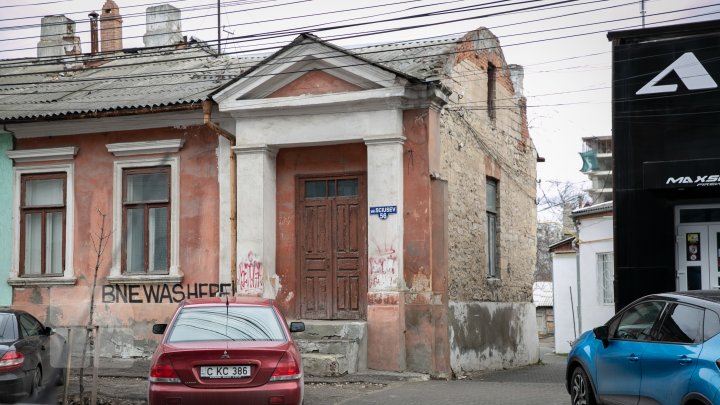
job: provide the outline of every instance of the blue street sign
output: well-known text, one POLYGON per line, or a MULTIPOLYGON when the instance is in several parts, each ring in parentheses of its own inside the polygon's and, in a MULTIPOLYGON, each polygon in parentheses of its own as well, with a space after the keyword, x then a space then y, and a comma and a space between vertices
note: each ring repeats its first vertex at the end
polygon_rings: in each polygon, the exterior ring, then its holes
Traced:
POLYGON ((383 220, 387 218, 389 214, 396 214, 397 212, 397 206, 380 206, 378 207, 370 207, 370 215, 378 215, 379 218, 383 220))

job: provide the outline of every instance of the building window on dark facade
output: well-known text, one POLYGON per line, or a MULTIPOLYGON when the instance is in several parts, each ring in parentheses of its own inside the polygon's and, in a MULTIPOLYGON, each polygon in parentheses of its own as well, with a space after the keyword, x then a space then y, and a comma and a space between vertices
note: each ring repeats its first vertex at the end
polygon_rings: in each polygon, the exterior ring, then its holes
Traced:
POLYGON ((488 79, 487 84, 487 107, 488 115, 490 119, 494 120, 496 116, 496 93, 497 71, 496 67, 492 63, 488 63, 487 72, 488 79))
POLYGON ((21 176, 20 231, 20 276, 62 276, 65 265, 66 184, 67 178, 65 173, 52 173, 50 174, 29 174, 21 176))
POLYGON ((600 304, 614 304, 614 263, 613 252, 607 253, 598 253, 596 254, 598 285, 598 296, 600 304))
POLYGON ((486 183, 486 206, 487 228, 488 278, 500 278, 499 268, 498 249, 497 202, 497 197, 498 183, 496 179, 491 178, 487 178, 486 183))
POLYGON ((146 273, 167 274, 169 270, 170 256, 170 228, 171 178, 169 166, 123 169, 123 196, 122 200, 123 218, 123 243, 122 266, 124 272, 128 274, 142 274, 146 273))

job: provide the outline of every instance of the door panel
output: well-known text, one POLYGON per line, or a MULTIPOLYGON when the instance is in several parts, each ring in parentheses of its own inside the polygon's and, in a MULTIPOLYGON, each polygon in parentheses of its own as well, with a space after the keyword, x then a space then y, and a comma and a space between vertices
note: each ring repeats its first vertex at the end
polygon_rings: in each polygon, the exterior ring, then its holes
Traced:
POLYGON ((340 178, 308 179, 299 179, 299 189, 298 213, 300 217, 299 241, 303 244, 299 249, 300 254, 302 307, 300 311, 303 317, 314 319, 363 319, 366 311, 366 295, 367 291, 366 260, 365 182, 363 176, 345 176, 340 178))
POLYGON ((709 285, 705 288, 716 289, 720 288, 720 247, 717 242, 720 240, 720 225, 711 225, 708 227, 709 239, 709 250, 708 254, 709 266, 708 273, 709 271, 709 285))
POLYGON ((697 361, 702 347, 704 310, 686 305, 673 305, 667 310, 662 323, 657 333, 658 342, 652 342, 647 344, 643 353, 642 366, 642 380, 640 394, 641 400, 650 403, 660 403, 679 404, 687 391, 689 383, 697 365, 697 361))
POLYGON ((302 208, 301 222, 302 258, 301 262, 302 286, 302 316, 306 318, 329 319, 331 314, 330 309, 329 285, 331 276, 332 259, 331 254, 330 201, 310 198, 302 208))
POLYGON ((708 227, 705 225, 678 225, 677 246, 676 254, 678 260, 677 281, 677 291, 695 290, 704 288, 708 288, 707 284, 709 279, 708 253, 708 227))
POLYGON ((359 242, 363 234, 363 227, 361 226, 360 215, 361 209, 360 200, 357 196, 353 198, 340 197, 333 201, 335 217, 336 232, 335 237, 337 243, 335 247, 335 271, 336 291, 334 312, 337 319, 361 319, 361 302, 360 287, 362 269, 361 265, 363 261, 361 257, 364 251, 359 242))

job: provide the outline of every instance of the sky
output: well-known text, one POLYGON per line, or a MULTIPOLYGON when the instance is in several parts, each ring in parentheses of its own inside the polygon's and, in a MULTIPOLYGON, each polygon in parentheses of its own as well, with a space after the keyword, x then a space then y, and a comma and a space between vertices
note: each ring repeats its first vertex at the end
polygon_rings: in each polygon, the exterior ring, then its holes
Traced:
MULTIPOLYGON (((222 0, 220 6, 221 37, 228 40, 222 51, 227 53, 268 52, 291 41, 300 32, 312 32, 324 39, 342 46, 425 39, 438 36, 460 35, 479 27, 487 27, 499 38, 507 64, 521 64, 525 70, 524 93, 527 98, 529 128, 538 153, 546 162, 538 164, 538 186, 550 194, 555 182, 573 182, 581 188, 588 185, 586 176, 580 173, 582 137, 611 135, 611 45, 607 38, 607 31, 642 28, 641 0, 401 0, 392 2, 373 0, 222 0), (278 33, 270 38, 267 33, 278 33)), ((83 53, 90 50, 88 12, 100 10, 106 0, 1 0, 0 5, 0 59, 35 56, 40 34, 40 18, 45 15, 64 14, 76 22, 76 31, 81 38, 83 53)), ((217 1, 207 0, 115 0, 123 17, 123 47, 143 47, 142 36, 145 32, 145 11, 147 7, 166 3, 182 9, 182 34, 216 44, 218 19, 217 1)), ((720 19, 720 0, 645 0, 645 27, 720 19)))

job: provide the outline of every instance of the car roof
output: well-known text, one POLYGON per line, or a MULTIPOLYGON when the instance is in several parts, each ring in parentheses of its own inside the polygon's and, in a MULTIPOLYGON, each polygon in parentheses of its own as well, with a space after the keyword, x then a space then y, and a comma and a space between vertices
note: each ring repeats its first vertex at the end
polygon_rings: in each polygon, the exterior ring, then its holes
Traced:
POLYGON ((187 299, 182 306, 188 307, 189 306, 202 306, 206 305, 211 306, 223 305, 240 306, 246 305, 253 306, 263 306, 272 307, 274 304, 272 299, 250 296, 230 296, 226 297, 210 297, 187 299))
POLYGON ((27 312, 22 310, 14 309, 10 307, 4 307, 0 306, 0 313, 9 313, 16 314, 27 313, 27 312))
POLYGON ((713 289, 715 290, 697 290, 673 292, 649 295, 649 296, 643 298, 650 299, 657 298, 673 300, 697 305, 711 308, 717 311, 720 311, 720 290, 713 289))

